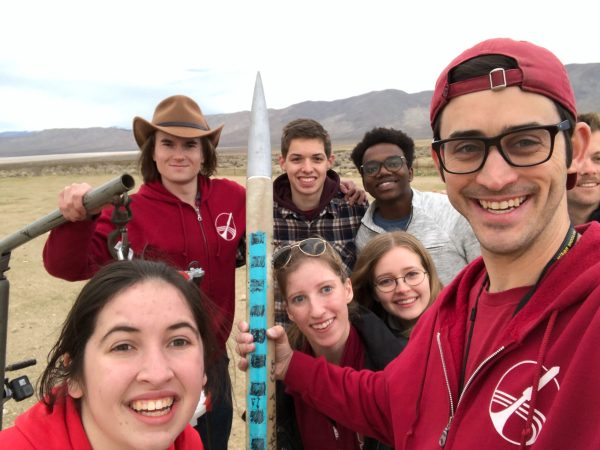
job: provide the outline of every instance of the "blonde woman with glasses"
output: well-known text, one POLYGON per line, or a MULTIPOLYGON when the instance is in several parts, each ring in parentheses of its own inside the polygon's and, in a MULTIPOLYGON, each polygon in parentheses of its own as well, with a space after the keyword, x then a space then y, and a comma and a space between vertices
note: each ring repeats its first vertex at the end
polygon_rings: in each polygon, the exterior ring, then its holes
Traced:
POLYGON ((351 278, 357 302, 372 311, 383 320, 393 333, 406 343, 411 332, 418 319, 433 302, 441 290, 442 285, 431 257, 420 241, 410 234, 402 231, 379 234, 371 240, 360 253, 351 278))

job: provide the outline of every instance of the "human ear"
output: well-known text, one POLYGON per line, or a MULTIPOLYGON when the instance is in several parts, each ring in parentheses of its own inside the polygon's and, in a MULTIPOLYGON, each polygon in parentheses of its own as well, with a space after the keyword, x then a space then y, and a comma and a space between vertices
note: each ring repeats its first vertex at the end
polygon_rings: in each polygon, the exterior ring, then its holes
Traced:
POLYGON ((331 169, 333 167, 335 160, 335 155, 332 153, 327 159, 329 164, 328 165, 328 169, 331 169))
POLYGON ((591 141, 591 135, 592 133, 589 125, 584 122, 576 122, 572 137, 571 136, 572 150, 572 161, 567 173, 577 173, 579 166, 583 163, 587 151, 591 141))
POLYGON ((286 305, 286 312, 288 317, 291 321, 295 323, 295 321, 293 315, 290 311, 288 307, 286 305))
MULTIPOLYGON (((67 380, 67 391, 70 396, 76 399, 83 397, 83 387, 81 382, 77 381, 74 378, 70 377, 67 380)), ((62 364, 66 370, 70 366, 72 362, 69 354, 65 353, 62 357, 62 364)))
POLYGON ((285 172, 285 163, 286 159, 281 155, 279 155, 278 159, 279 165, 282 171, 285 172))
POLYGON ((351 280, 350 278, 347 278, 344 284, 344 286, 346 293, 346 303, 348 304, 352 301, 353 297, 353 290, 351 280))
POLYGON ((71 379, 70 378, 67 382, 67 388, 68 394, 72 397, 76 399, 83 397, 83 389, 80 383, 71 379))

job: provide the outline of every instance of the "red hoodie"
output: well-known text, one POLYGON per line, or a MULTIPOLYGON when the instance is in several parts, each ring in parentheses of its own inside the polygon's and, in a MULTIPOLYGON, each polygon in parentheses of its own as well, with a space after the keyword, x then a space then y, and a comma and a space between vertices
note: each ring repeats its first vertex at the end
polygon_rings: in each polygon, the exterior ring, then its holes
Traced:
MULTIPOLYGON (((69 396, 65 397, 60 396, 57 400, 51 414, 44 403, 39 402, 16 419, 15 426, 4 430, 0 432, 0 448, 4 449, 25 450, 92 450, 84 429, 73 398, 69 396)), ((188 423, 182 432, 167 450, 203 450, 203 446, 198 433, 188 423)))
POLYGON ((469 295, 485 269, 481 257, 468 265, 442 293, 436 302, 420 319, 405 350, 381 372, 355 371, 330 365, 297 352, 293 356, 285 381, 288 390, 300 394, 305 401, 346 426, 383 441, 394 442, 396 449, 419 449, 488 450, 524 448, 533 449, 600 449, 600 389, 597 382, 600 366, 598 349, 600 338, 600 224, 593 223, 577 229, 584 234, 574 247, 552 266, 528 303, 498 333, 494 350, 465 383, 465 388, 459 398, 458 385, 465 348, 469 295), (524 431, 526 445, 520 445, 524 431))
MULTIPOLYGON (((198 191, 201 195, 199 216, 192 206, 183 202, 172 194, 159 182, 143 183, 138 193, 131 195, 132 218, 127 227, 129 240, 136 257, 164 260, 182 270, 188 269, 189 263, 196 261, 205 272, 201 287, 219 310, 212 315, 222 349, 231 331, 235 308, 235 282, 236 252, 241 240, 245 237, 245 189, 240 185, 228 179, 214 179, 198 176, 198 191)), ((113 260, 107 247, 107 236, 116 228, 110 220, 113 206, 104 209, 97 219, 63 224, 50 232, 43 254, 45 268, 51 275, 71 281, 88 279, 103 265, 113 260)))

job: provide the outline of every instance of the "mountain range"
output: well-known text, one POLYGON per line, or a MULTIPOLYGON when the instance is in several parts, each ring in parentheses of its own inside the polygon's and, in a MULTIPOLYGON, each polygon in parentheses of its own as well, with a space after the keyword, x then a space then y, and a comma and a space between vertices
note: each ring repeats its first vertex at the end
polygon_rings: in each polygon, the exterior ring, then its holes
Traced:
MULTIPOLYGON (((287 122, 300 117, 312 118, 320 122, 329 132, 335 145, 356 143, 368 129, 378 126, 391 127, 401 129, 416 139, 431 139, 429 123, 429 106, 432 90, 409 94, 401 90, 389 89, 366 93, 358 96, 332 101, 306 101, 281 109, 270 109, 269 114, 272 149, 278 150, 281 129, 287 122)), ((0 132, 0 157, 137 150, 131 129, 94 127, 73 129, 52 129, 30 132, 0 132)), ((600 63, 566 65, 576 97, 578 112, 600 111, 600 63)), ((219 146, 220 151, 246 149, 250 120, 249 110, 227 114, 206 115, 207 120, 212 127, 225 123, 219 146)))

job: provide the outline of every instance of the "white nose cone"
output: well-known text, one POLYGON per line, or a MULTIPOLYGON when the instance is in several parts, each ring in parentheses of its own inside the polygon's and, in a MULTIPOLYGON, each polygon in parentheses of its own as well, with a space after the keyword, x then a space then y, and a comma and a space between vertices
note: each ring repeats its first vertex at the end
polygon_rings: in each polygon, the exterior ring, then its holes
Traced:
POLYGON ((268 111, 266 105, 260 72, 258 72, 256 79, 253 97, 251 115, 251 123, 248 144, 247 173, 247 177, 254 177, 258 176, 271 177, 272 173, 272 165, 270 135, 268 111))

